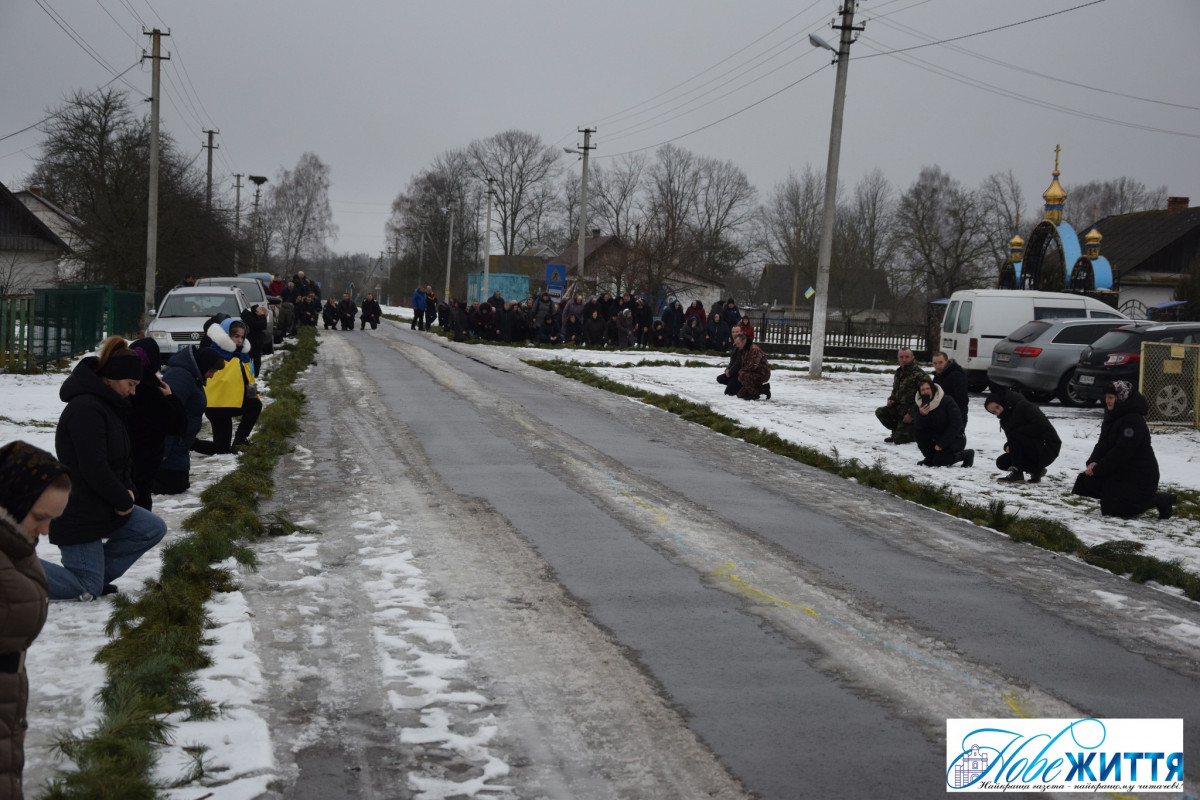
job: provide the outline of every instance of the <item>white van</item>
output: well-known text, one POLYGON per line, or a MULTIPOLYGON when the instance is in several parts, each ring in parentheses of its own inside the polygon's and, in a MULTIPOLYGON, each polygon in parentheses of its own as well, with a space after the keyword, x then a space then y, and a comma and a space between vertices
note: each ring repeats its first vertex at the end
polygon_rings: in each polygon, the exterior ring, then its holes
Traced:
POLYGON ((955 291, 949 300, 942 327, 941 349, 966 370, 970 387, 979 391, 987 386, 987 370, 990 364, 994 345, 1018 327, 1032 320, 1058 318, 1097 318, 1126 319, 1125 315, 1097 299, 1077 294, 1019 290, 984 289, 955 291))

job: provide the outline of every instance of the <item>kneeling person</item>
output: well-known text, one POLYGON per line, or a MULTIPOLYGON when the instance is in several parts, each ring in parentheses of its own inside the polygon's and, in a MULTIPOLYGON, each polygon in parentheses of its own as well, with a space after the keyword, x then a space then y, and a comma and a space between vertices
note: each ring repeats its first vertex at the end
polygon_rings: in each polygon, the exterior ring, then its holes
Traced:
POLYGON ((929 377, 923 377, 919 380, 913 415, 913 426, 917 445, 924 457, 918 465, 936 467, 947 466, 961 462, 965 468, 973 465, 974 451, 966 449, 965 431, 961 413, 956 402, 945 394, 942 388, 929 377))

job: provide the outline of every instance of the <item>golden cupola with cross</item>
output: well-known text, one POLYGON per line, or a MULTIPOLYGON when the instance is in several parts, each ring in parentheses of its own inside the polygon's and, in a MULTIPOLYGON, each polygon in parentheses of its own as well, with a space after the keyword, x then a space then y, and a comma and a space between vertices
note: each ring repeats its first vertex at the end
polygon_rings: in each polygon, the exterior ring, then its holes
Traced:
POLYGON ((1062 148, 1056 144, 1055 153, 1055 166, 1052 175, 1052 182, 1043 194, 1045 202, 1045 220, 1057 225, 1063 221, 1063 210, 1067 195, 1059 180, 1060 173, 1059 168, 1059 156, 1062 148))

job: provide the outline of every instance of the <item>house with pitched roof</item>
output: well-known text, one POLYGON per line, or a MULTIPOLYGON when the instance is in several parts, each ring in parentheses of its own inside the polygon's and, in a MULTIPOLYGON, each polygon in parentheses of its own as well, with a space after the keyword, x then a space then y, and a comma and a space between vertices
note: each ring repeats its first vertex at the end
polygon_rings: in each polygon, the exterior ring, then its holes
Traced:
POLYGON ((0 294, 26 294, 37 288, 50 288, 58 285, 62 279, 62 261, 73 253, 72 247, 41 218, 6 187, 0 183, 0 294))
POLYGON ((1165 210, 1146 211, 1110 216, 1098 221, 1094 227, 1103 237, 1104 252, 1113 269, 1120 294, 1119 307, 1131 316, 1144 318, 1146 310, 1177 300, 1176 290, 1190 275, 1200 271, 1200 208, 1189 208, 1189 197, 1171 197, 1165 210))

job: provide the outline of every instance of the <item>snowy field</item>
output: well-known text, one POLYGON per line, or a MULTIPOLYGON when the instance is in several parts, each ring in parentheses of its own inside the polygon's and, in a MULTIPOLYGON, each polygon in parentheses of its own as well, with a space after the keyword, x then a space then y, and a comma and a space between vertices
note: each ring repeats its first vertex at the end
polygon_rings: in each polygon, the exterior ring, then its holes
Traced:
MULTIPOLYGON (((1042 406, 1063 438, 1063 451, 1042 485, 998 485, 994 458, 1002 451, 1003 439, 996 420, 984 411, 981 396, 972 396, 967 445, 977 450, 975 467, 932 469, 915 466, 920 456, 915 445, 889 446, 872 410, 889 394, 890 366, 832 362, 823 381, 810 381, 804 359, 773 359, 772 401, 747 402, 724 396, 714 378, 726 363, 722 356, 665 354, 652 351, 606 351, 522 348, 519 356, 528 360, 553 358, 587 364, 604 377, 652 392, 676 395, 706 405, 746 426, 762 428, 791 441, 943 484, 974 502, 1003 499, 1011 511, 1060 519, 1088 544, 1122 538, 1144 542, 1147 554, 1180 561, 1189 571, 1200 572, 1200 524, 1177 518, 1162 523, 1152 514, 1130 521, 1100 517, 1096 502, 1073 497, 1069 490, 1098 434, 1101 410, 1042 406), (675 362, 670 366, 628 366, 644 359, 675 362), (684 361, 704 361, 707 367, 684 367, 684 361)), ((266 723, 255 707, 265 685, 255 646, 255 626, 241 592, 218 596, 210 605, 213 666, 199 677, 207 697, 223 709, 219 720, 179 724, 174 746, 164 756, 160 771, 164 780, 179 776, 190 762, 182 747, 202 743, 215 785, 193 785, 168 792, 175 800, 249 800, 261 794, 278 773, 266 723)), ((54 762, 47 745, 60 731, 87 729, 100 715, 91 697, 103 682, 103 670, 89 658, 106 642, 102 629, 109 616, 109 603, 52 603, 47 624, 27 658, 31 687, 26 775, 31 796, 52 773, 54 762)), ((55 423, 63 407, 57 393, 67 373, 43 375, 0 375, 0 443, 21 439, 53 452, 55 423)), ((379 570, 399 577, 407 603, 429 608, 432 629, 404 633, 404 648, 416 653, 453 635, 407 551, 399 546, 379 570)), ((1200 489, 1200 432, 1188 429, 1157 430, 1153 440, 1166 485, 1200 489)), ((155 511, 169 521, 168 542, 182 535, 180 524, 199 506, 198 493, 234 467, 235 456, 193 458, 193 489, 183 496, 156 498, 155 511)), ((146 555, 118 584, 131 592, 160 571, 158 549, 146 555)), ((455 735, 428 714, 410 739, 454 745, 455 735)), ((431 692, 453 677, 459 664, 431 657, 425 661, 431 692)), ((395 537, 397 520, 347 519, 347 533, 362 535, 364 526, 395 537)), ((447 789, 413 775, 413 786, 424 797, 446 796, 447 789)), ((312 538, 299 534, 278 541, 302 554, 312 538)), ((482 782, 454 789, 458 796, 488 794, 482 782)), ((57 550, 43 540, 38 551, 49 560, 57 560, 57 550)), ((480 748, 481 742, 457 742, 463 749, 480 748)), ((496 762, 492 774, 503 774, 505 766, 496 762)), ((405 308, 385 312, 407 314, 405 308)))

